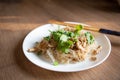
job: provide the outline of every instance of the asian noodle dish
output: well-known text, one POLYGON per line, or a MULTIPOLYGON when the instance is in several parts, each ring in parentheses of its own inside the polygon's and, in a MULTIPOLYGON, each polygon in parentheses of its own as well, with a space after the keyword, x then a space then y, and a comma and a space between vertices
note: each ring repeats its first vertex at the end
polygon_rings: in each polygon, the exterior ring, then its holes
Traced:
POLYGON ((101 50, 102 48, 102 46, 97 43, 93 34, 90 32, 83 30, 83 26, 81 25, 76 25, 75 27, 71 27, 67 26, 65 28, 59 29, 55 31, 50 31, 50 35, 43 38, 43 40, 39 42, 36 42, 36 43, 33 48, 28 49, 28 52, 33 52, 39 55, 39 54, 43 56, 47 59, 51 60, 55 66, 59 64, 65 64, 80 62, 86 60, 87 56, 90 55, 90 60, 95 61, 97 59, 96 56, 101 50))

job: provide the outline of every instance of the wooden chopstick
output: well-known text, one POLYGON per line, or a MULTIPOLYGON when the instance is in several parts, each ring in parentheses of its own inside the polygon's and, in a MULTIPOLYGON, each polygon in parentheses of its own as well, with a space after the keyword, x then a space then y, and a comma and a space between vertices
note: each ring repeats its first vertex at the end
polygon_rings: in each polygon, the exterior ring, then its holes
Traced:
MULTIPOLYGON (((79 24, 75 24, 67 23, 63 22, 54 20, 50 20, 49 23, 54 24, 62 25, 67 26, 74 27, 79 24)), ((87 26, 84 26, 83 29, 92 31, 99 32, 100 28, 91 27, 87 26)))
MULTIPOLYGON (((99 28, 88 26, 83 25, 83 29, 86 30, 88 30, 102 33, 109 34, 113 35, 120 36, 120 32, 106 29, 99 28)), ((77 25, 79 25, 79 24, 67 23, 61 21, 51 20, 48 22, 51 24, 55 24, 67 26, 74 27, 77 25)), ((81 25, 82 24, 80 24, 80 25, 81 25)))

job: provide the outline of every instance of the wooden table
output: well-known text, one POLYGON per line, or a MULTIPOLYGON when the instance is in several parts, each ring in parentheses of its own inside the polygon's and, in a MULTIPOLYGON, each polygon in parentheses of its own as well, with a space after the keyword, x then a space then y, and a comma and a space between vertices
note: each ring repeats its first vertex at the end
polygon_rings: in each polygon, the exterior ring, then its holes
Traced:
POLYGON ((80 22, 99 27, 120 31, 120 8, 115 1, 116 0, 111 1, 105 0, 95 1, 97 0, 4 0, 0 0, 0 80, 120 80, 120 37, 112 36, 111 35, 107 35, 110 40, 112 45, 112 49, 111 53, 109 57, 105 62, 98 66, 94 68, 87 70, 79 72, 66 73, 49 71, 36 66, 29 61, 28 60, 24 55, 22 49, 22 44, 23 40, 28 33, 33 29, 40 25, 45 24, 49 21, 47 20, 53 19, 65 21, 69 21, 80 22))

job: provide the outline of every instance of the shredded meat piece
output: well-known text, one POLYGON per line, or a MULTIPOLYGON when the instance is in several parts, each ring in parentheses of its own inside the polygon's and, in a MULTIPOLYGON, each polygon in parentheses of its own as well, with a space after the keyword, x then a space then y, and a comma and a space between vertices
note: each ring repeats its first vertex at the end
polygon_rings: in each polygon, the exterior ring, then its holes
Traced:
POLYGON ((77 49, 84 51, 85 51, 85 50, 80 43, 80 41, 77 41, 76 45, 77 49))
POLYGON ((90 61, 96 61, 97 60, 96 56, 92 56, 90 59, 92 60, 90 61))
POLYGON ((96 48, 98 49, 93 50, 92 54, 95 55, 97 55, 100 51, 102 48, 100 45, 96 48))
MULTIPOLYGON (((40 43, 36 44, 37 45, 33 48, 36 49, 32 52, 37 52, 42 51, 42 53, 46 53, 46 51, 48 48, 48 41, 46 40, 42 40, 40 43)), ((30 49, 29 51, 31 52, 30 49)), ((33 49, 32 48, 32 50, 33 50, 33 49)))
POLYGON ((36 50, 36 48, 32 48, 28 49, 28 52, 35 52, 36 50))

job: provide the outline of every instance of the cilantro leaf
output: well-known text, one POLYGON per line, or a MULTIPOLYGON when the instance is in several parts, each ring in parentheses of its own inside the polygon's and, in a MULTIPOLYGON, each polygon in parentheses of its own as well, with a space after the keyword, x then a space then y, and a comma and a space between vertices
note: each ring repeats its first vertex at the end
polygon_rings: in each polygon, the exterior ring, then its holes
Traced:
POLYGON ((43 38, 48 41, 50 40, 50 36, 48 36, 43 38))
POLYGON ((81 25, 76 25, 76 30, 82 30, 83 28, 83 26, 81 25))
POLYGON ((61 34, 62 33, 57 32, 53 31, 55 32, 52 32, 53 37, 55 41, 59 41, 61 34))
POLYGON ((68 53, 69 51, 70 46, 71 47, 74 42, 70 40, 63 42, 59 42, 58 47, 57 45, 57 49, 63 51, 61 52, 68 53))
POLYGON ((51 34, 53 38, 58 44, 57 45, 57 49, 63 52, 64 53, 68 53, 70 48, 77 40, 77 38, 80 34, 80 32, 83 28, 83 26, 82 25, 78 25, 74 27, 76 27, 76 30, 72 32, 73 31, 66 31, 63 29, 51 32, 51 34))
POLYGON ((67 35, 62 34, 60 37, 60 40, 63 41, 67 41, 68 38, 67 35))
POLYGON ((88 44, 92 44, 94 41, 94 37, 90 32, 86 32, 85 35, 87 39, 88 43, 88 44))
POLYGON ((56 65, 60 64, 56 61, 54 61, 53 64, 54 66, 58 66, 56 65))
POLYGON ((76 37, 80 35, 80 31, 84 28, 83 27, 82 25, 76 25, 75 28, 76 26, 76 30, 74 32, 75 36, 73 37, 76 37))

